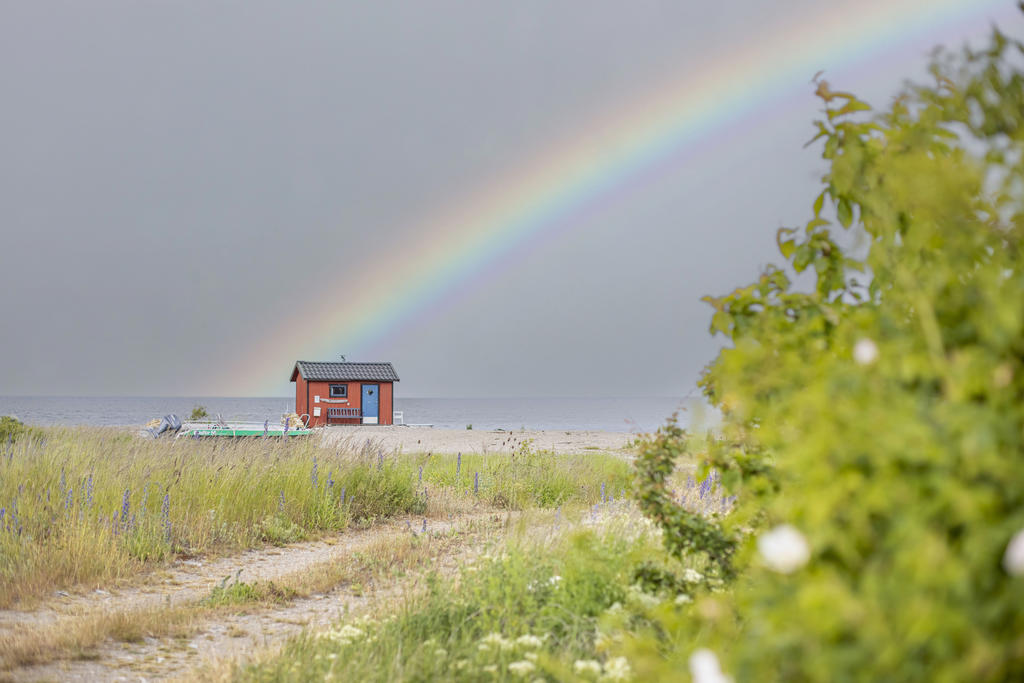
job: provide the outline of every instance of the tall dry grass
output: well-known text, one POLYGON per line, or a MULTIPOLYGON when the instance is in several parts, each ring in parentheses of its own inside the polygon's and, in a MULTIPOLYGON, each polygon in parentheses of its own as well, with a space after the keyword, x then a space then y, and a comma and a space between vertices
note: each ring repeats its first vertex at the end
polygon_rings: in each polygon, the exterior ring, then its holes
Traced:
POLYGON ((444 516, 482 507, 517 509, 575 503, 592 504, 621 493, 630 478, 627 463, 611 456, 560 456, 531 450, 528 444, 512 455, 437 456, 387 453, 371 444, 343 449, 322 447, 318 440, 249 439, 233 441, 143 440, 117 429, 56 428, 43 430, 0 447, 0 607, 70 587, 85 588, 116 582, 177 557, 229 552, 270 543, 287 543, 402 514, 444 516))

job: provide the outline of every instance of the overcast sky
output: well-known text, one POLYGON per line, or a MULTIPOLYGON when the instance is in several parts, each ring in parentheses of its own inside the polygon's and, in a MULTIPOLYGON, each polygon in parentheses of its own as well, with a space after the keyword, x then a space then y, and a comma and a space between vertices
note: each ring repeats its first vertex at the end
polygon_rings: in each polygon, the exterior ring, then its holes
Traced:
MULTIPOLYGON (((338 280, 338 296, 359 296, 359 284, 344 277, 359 264, 381 262, 426 217, 458 204, 512 169, 528 165, 593 121, 613 113, 767 32, 781 31, 825 5, 862 6, 857 0, 601 2, 290 2, 249 0, 185 2, 1 0, 0 13, 0 395, 192 395, 287 394, 290 368, 322 339, 265 360, 282 380, 272 386, 210 380, 276 326, 293 324, 288 310, 330 277, 338 280)), ((656 175, 495 264, 495 273, 446 294, 441 305, 360 349, 337 348, 352 360, 392 360, 401 376, 398 396, 677 396, 686 394, 719 346, 707 333, 709 311, 698 298, 746 283, 772 260, 775 228, 806 221, 822 167, 816 149, 803 149, 818 109, 808 83, 814 71, 800 75, 772 101, 727 126, 656 175)), ((844 63, 821 63, 830 82, 884 105, 906 76, 920 76, 931 45, 978 39, 992 20, 1020 36, 1023 23, 1009 1, 1005 9, 907 37, 844 63)))

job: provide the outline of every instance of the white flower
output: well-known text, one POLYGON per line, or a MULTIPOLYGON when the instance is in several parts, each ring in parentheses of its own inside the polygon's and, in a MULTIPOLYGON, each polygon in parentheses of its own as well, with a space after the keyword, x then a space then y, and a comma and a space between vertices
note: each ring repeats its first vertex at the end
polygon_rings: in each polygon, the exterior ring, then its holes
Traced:
POLYGON ((354 626, 346 624, 341 628, 340 632, 340 636, 355 639, 357 639, 363 636, 364 632, 354 626))
POLYGON ((804 566, 810 558, 810 548, 805 538, 797 529, 790 525, 784 523, 761 535, 757 541, 758 550, 768 567, 775 571, 788 574, 804 566))
POLYGON ((348 645, 355 641, 360 639, 366 634, 361 630, 351 625, 347 624, 338 630, 330 630, 321 634, 320 637, 328 639, 342 645, 348 645))
POLYGON ((1024 574, 1024 528, 1015 534, 1011 539, 1006 548, 1003 559, 1003 565, 1008 574, 1015 576, 1024 574))
POLYGON ((866 338, 862 338, 856 342, 853 351, 853 356, 856 363, 866 366, 874 363, 879 358, 879 350, 876 344, 873 340, 866 338))
POLYGON ((535 652, 527 652, 523 654, 524 659, 528 660, 532 662, 536 662, 538 658, 538 654, 535 652))
POLYGON ((563 579, 558 575, 554 575, 549 578, 548 583, 553 586, 558 586, 563 579))
POLYGON ((497 665, 492 664, 487 666, 482 667, 482 671, 496 675, 498 669, 497 665))
POLYGON ((689 667, 694 683, 731 683, 732 679, 723 673, 716 655, 710 650, 701 648, 694 652, 689 659, 689 667))
POLYGON ((658 597, 645 593, 638 585, 634 585, 629 588, 628 597, 631 603, 647 609, 651 609, 659 605, 660 601, 658 597))
POLYGON ((434 656, 441 659, 446 658, 448 653, 446 649, 442 648, 439 648, 434 651, 434 656))
POLYGON ((683 575, 684 580, 689 583, 695 583, 699 582, 704 578, 702 574, 690 568, 686 568, 683 575))
POLYGON ((604 666, 604 674, 600 679, 608 681, 626 681, 630 680, 632 676, 632 672, 626 657, 619 656, 611 659, 606 662, 604 666))
POLYGON ((531 661, 523 660, 510 663, 508 666, 509 671, 519 677, 524 677, 536 669, 535 665, 531 661))
POLYGON ((576 660, 573 667, 574 672, 578 675, 584 676, 587 675, 598 676, 601 672, 601 664, 595 660, 576 660))
POLYGON ((491 633, 481 639, 481 645, 488 647, 496 645, 501 646, 505 641, 505 639, 501 633, 495 633, 491 633))
POLYGON ((521 636, 516 639, 515 643, 520 646, 527 648, 539 648, 543 643, 542 639, 533 635, 527 634, 521 636))
POLYGON ((676 605, 682 605, 692 603, 693 599, 688 595, 684 593, 682 593, 676 596, 675 601, 674 601, 676 605))

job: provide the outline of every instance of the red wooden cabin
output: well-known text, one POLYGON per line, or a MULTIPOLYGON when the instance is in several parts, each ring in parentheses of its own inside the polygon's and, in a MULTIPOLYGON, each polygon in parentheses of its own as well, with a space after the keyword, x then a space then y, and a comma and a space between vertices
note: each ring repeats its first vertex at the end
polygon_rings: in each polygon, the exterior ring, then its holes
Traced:
POLYGON ((390 362, 321 362, 297 361, 289 380, 296 383, 296 414, 309 416, 309 427, 339 424, 372 424, 389 425, 393 423, 393 383, 400 380, 390 362))

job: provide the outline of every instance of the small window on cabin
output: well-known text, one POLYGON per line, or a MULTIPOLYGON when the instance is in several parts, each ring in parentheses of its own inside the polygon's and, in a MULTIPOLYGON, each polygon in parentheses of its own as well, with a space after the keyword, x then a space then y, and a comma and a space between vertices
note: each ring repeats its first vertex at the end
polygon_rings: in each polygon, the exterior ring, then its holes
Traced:
POLYGON ((347 384, 331 384, 330 387, 330 396, 333 398, 342 398, 347 397, 347 384))

